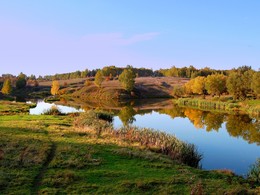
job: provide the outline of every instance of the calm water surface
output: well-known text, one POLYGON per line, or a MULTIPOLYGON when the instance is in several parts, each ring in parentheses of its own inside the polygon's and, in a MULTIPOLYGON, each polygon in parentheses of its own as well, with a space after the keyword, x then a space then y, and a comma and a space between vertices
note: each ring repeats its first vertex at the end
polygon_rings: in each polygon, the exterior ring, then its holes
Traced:
POLYGON ((65 114, 69 113, 80 112, 84 112, 84 110, 82 109, 77 109, 73 107, 60 105, 57 105, 53 103, 47 103, 42 100, 41 100, 37 102, 37 106, 35 108, 31 108, 29 111, 30 114, 33 115, 38 115, 42 114, 49 109, 51 109, 52 106, 57 106, 57 107, 60 111, 60 112, 65 114))
MULTIPOLYGON (((160 109, 158 105, 155 106, 139 105, 138 106, 132 105, 125 106, 117 109, 113 108, 103 108, 115 113, 113 124, 116 129, 126 125, 133 125, 139 127, 145 127, 167 132, 179 138, 179 139, 196 145, 199 152, 203 154, 203 159, 201 162, 203 169, 211 170, 214 169, 228 169, 240 175, 246 175, 250 166, 260 157, 260 121, 254 118, 250 118, 248 115, 234 114, 213 113, 208 111, 203 111, 190 108, 181 108, 177 106, 172 106, 170 107, 164 103, 160 109)), ((42 102, 39 102, 36 108, 30 110, 30 114, 41 114, 45 110, 54 105, 42 102)), ((57 106, 63 113, 76 112, 80 112, 85 111, 82 109, 76 109, 72 107, 62 106, 57 106)))

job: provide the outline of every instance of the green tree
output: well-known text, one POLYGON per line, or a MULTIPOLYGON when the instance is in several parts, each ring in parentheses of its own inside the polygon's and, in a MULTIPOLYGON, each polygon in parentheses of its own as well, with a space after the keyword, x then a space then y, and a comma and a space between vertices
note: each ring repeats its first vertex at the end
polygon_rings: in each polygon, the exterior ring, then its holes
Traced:
POLYGON ((53 95, 57 95, 60 88, 60 86, 59 81, 55 80, 52 82, 51 93, 53 95))
POLYGON ((26 75, 22 73, 20 73, 16 82, 16 87, 17 89, 21 89, 25 87, 26 85, 26 81, 27 83, 26 79, 26 75))
POLYGON ((225 93, 226 87, 226 76, 222 74, 215 74, 207 76, 206 80, 205 87, 208 93, 214 96, 214 95, 218 95, 219 97, 224 91, 225 93))
POLYGON ((4 82, 3 86, 1 91, 2 93, 7 95, 11 93, 12 90, 11 81, 10 79, 6 79, 4 82))
POLYGON ((260 95, 260 72, 258 71, 259 72, 255 72, 252 78, 251 88, 254 94, 259 97, 260 95))
POLYGON ((183 97, 185 93, 185 88, 182 86, 174 86, 173 90, 172 95, 177 98, 183 97))
POLYGON ((244 84, 244 80, 243 75, 241 72, 233 72, 228 76, 227 83, 227 89, 229 93, 230 94, 232 95, 234 100, 239 99, 245 99, 246 97, 246 88, 244 84))
POLYGON ((129 92, 133 90, 135 82, 135 75, 132 69, 132 67, 127 67, 119 76, 119 81, 125 90, 129 91, 129 92))
POLYGON ((104 80, 103 75, 101 70, 98 70, 95 76, 95 78, 94 82, 96 85, 97 86, 100 88, 102 84, 102 83, 104 80))

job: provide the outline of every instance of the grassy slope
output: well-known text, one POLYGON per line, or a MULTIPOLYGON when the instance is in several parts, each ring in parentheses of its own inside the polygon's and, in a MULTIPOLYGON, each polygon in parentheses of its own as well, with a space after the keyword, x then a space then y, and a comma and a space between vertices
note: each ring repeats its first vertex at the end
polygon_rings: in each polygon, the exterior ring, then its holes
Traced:
MULTIPOLYGON (((79 97, 83 99, 93 99, 91 100, 100 99, 105 99, 118 98, 121 93, 121 97, 129 98, 129 95, 125 94, 119 80, 105 81, 102 84, 102 88, 100 89, 94 85, 94 82, 92 81, 89 86, 84 86, 84 82, 87 78, 81 79, 63 80, 59 81, 62 88, 61 93, 66 93, 71 94, 75 97, 79 97), (67 83, 67 86, 64 86, 64 83, 67 83)), ((173 86, 178 85, 182 85, 190 79, 181 78, 167 77, 140 77, 135 79, 135 97, 148 98, 167 97, 171 97, 171 93, 173 89, 173 86)), ((41 82, 39 86, 51 86, 51 81, 47 82, 41 82)))
POLYGON ((73 117, 63 116, 44 116, 15 115, 11 116, 1 116, 0 121, 0 194, 13 194, 48 193, 52 194, 59 193, 69 193, 73 194, 92 193, 129 194, 150 194, 157 193, 189 194, 193 192, 198 195, 201 192, 208 194, 211 193, 220 193, 228 192, 232 193, 244 192, 249 189, 249 185, 241 178, 226 174, 195 169, 187 166, 174 163, 165 156, 145 151, 130 145, 127 142, 118 140, 106 134, 98 136, 90 129, 77 129, 72 126, 73 117))

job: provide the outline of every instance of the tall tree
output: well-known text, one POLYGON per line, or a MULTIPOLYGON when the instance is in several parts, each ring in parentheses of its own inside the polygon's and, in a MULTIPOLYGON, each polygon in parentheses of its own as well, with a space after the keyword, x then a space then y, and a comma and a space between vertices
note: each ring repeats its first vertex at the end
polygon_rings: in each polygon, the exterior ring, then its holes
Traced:
POLYGON ((251 88, 253 91, 253 92, 256 96, 260 97, 260 72, 258 71, 259 72, 255 72, 252 79, 251 88))
POLYGON ((132 69, 132 67, 127 67, 119 76, 119 81, 125 90, 129 91, 129 92, 133 90, 135 82, 135 75, 132 69))
POLYGON ((205 93, 205 82, 206 78, 201 76, 198 77, 197 76, 194 80, 194 83, 192 87, 192 92, 195 93, 200 94, 201 96, 201 94, 205 95, 206 91, 205 93))
POLYGON ((245 76, 240 72, 233 72, 228 76, 227 83, 227 89, 229 93, 230 94, 232 95, 234 100, 239 99, 245 100, 247 93, 247 86, 245 76))
POLYGON ((52 82, 51 93, 53 95, 57 95, 60 88, 60 84, 59 83, 57 80, 55 80, 52 82))
POLYGON ((2 93, 7 95, 11 93, 12 90, 11 81, 8 77, 8 79, 5 79, 3 86, 1 91, 2 93))
POLYGON ((16 82, 16 87, 17 89, 21 89, 25 87, 26 85, 26 81, 27 83, 26 79, 26 75, 22 73, 20 73, 16 82))
POLYGON ((226 76, 222 74, 214 74, 207 76, 205 86, 208 93, 214 96, 214 95, 218 95, 219 96, 225 91, 226 87, 226 76))
POLYGON ((102 84, 102 83, 104 80, 103 75, 101 70, 98 70, 95 76, 95 78, 94 83, 100 88, 102 84))
POLYGON ((192 94, 193 91, 192 90, 193 84, 194 86, 194 80, 196 79, 191 79, 191 80, 186 83, 185 83, 184 87, 185 89, 185 93, 188 94, 192 94))

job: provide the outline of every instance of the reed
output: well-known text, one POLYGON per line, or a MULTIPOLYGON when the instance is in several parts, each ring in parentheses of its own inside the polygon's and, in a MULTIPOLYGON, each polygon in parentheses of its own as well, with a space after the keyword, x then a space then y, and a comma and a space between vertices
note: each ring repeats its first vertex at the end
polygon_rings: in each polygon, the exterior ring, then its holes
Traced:
POLYGON ((204 109, 225 110, 228 111, 236 110, 239 108, 239 104, 237 103, 229 102, 213 101, 198 99, 185 98, 181 98, 177 100, 177 103, 182 106, 187 106, 199 108, 204 109))
POLYGON ((147 149, 161 153, 169 156, 173 160, 186 164, 190 166, 198 168, 201 158, 202 160, 202 156, 196 149, 195 145, 183 142, 179 140, 174 136, 167 133, 146 128, 139 128, 131 126, 130 126, 114 130, 110 130, 113 135, 117 137, 126 141, 130 141, 132 143, 138 143, 147 149))
POLYGON ((169 156, 173 160, 186 164, 193 167, 199 167, 200 160, 202 159, 202 155, 196 149, 195 145, 186 143, 179 140, 174 136, 167 133, 146 128, 139 128, 132 126, 127 126, 123 128, 117 129, 112 129, 111 118, 112 116, 107 113, 97 112, 93 111, 89 111, 81 114, 74 122, 74 126, 81 128, 89 127, 95 130, 99 136, 104 132, 108 133, 114 137, 119 138, 119 139, 133 144, 137 143, 141 146, 152 151, 155 151, 169 156))

